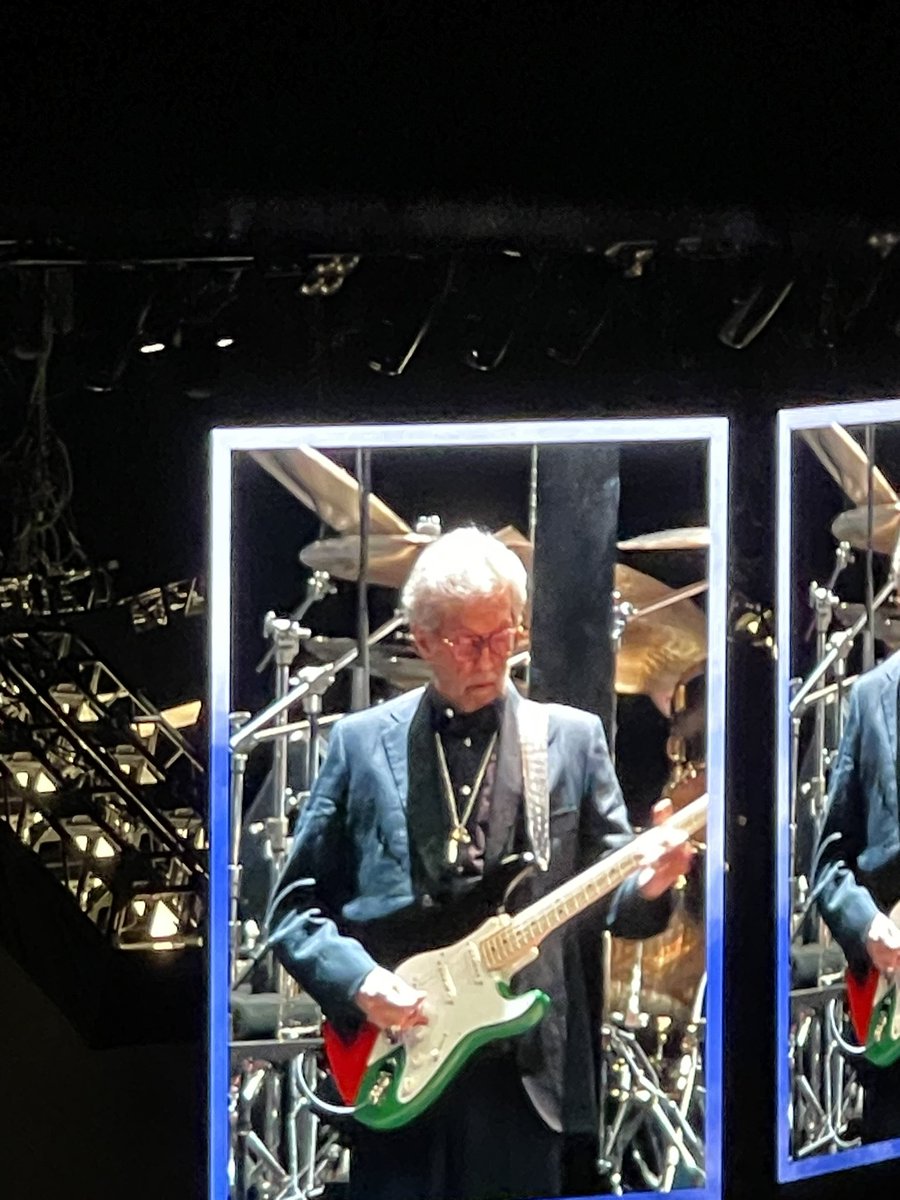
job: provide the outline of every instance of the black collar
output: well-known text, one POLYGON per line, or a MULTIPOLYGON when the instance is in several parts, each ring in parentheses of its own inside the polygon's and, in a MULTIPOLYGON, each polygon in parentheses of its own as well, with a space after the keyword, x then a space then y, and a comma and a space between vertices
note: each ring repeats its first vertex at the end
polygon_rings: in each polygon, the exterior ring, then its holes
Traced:
POLYGON ((501 697, 487 705, 473 712, 459 713, 448 700, 437 692, 433 687, 429 687, 427 694, 433 728, 442 735, 461 737, 470 736, 489 735, 498 731, 502 722, 505 698, 501 697))

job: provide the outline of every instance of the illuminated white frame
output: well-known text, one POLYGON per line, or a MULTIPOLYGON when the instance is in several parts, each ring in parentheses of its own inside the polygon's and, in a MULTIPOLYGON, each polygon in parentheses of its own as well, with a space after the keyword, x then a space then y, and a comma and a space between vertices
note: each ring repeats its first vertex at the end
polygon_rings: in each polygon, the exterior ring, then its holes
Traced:
POLYGON ((832 425, 856 426, 900 421, 900 400, 884 400, 780 410, 778 417, 777 529, 778 533, 777 596, 777 728, 776 959, 777 1142, 777 1179, 781 1183, 818 1176, 900 1156, 900 1138, 799 1160, 790 1155, 791 1072, 788 1051, 790 1027, 790 777, 791 573, 792 518, 792 457, 793 435, 799 431, 832 425))
MULTIPOLYGON (((504 422, 469 424, 360 425, 289 427, 249 427, 214 429, 210 434, 211 514, 209 606, 210 732, 210 884, 208 933, 209 999, 209 1194, 212 1200, 226 1200, 228 1193, 229 1122, 227 1106, 230 1074, 228 1002, 229 713, 230 709, 232 591, 232 454, 252 450, 285 449, 304 444, 325 449, 602 443, 642 443, 708 441, 708 506, 710 533, 708 562, 707 783, 710 799, 707 833, 706 917, 707 968, 705 1077, 707 1092, 705 1142, 705 1187, 680 1189, 676 1194, 686 1200, 720 1200, 722 1185, 722 1031, 724 783, 728 513, 728 420, 721 417, 675 417, 625 420, 504 422)), ((636 1200, 658 1197, 658 1192, 634 1193, 636 1200)))

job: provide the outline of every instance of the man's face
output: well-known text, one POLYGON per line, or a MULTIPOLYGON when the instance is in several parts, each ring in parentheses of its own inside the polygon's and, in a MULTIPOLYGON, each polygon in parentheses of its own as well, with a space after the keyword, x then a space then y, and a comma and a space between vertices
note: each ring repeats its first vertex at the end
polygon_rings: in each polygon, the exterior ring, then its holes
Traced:
POLYGON ((507 679, 507 661, 514 647, 514 634, 510 632, 517 624, 509 594, 505 593, 449 604, 442 609, 437 630, 428 631, 413 627, 412 631, 419 655, 432 666, 435 687, 460 712, 474 711, 494 701, 504 693, 507 679), (492 643, 485 641, 493 635, 492 643))

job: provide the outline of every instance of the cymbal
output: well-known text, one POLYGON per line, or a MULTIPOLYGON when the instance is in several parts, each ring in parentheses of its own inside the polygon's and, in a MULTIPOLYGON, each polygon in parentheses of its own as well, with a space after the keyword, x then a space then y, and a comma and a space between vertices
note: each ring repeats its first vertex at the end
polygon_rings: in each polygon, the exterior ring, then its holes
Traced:
MULTIPOLYGON (((360 488, 356 479, 326 456, 309 445, 294 448, 250 452, 254 459, 300 501, 318 515, 323 522, 340 533, 351 533, 359 530, 360 488)), ((369 512, 371 532, 381 534, 403 534, 410 532, 410 526, 377 497, 369 495, 369 512)))
POLYGON ((629 551, 656 551, 701 550, 709 549, 710 541, 710 531, 708 527, 683 527, 644 534, 616 543, 619 549, 629 551))
MULTIPOLYGON (((883 606, 874 612, 874 629, 875 637, 884 643, 892 650, 900 648, 900 609, 892 606, 883 606)), ((865 612, 865 604, 842 602, 836 606, 834 613, 836 620, 845 627, 852 625, 865 612)))
MULTIPOLYGON (((410 532, 402 534, 373 534, 369 537, 367 583, 394 588, 402 587, 422 549, 435 540, 433 535, 410 532)), ((360 535, 346 534, 340 537, 325 539, 311 543, 300 552, 300 561, 314 570, 323 570, 337 578, 350 581, 357 580, 359 572, 360 535)))
MULTIPOLYGON (((401 690, 406 690, 429 683, 432 674, 430 666, 415 654, 411 647, 399 647, 393 644, 380 643, 369 648, 370 672, 401 690)), ((323 663, 334 662, 356 646, 356 640, 352 638, 318 636, 307 640, 304 644, 306 649, 323 663)))
MULTIPOLYGON (((800 435, 839 485, 854 506, 866 506, 868 499, 868 461, 864 449, 845 428, 836 423, 826 427, 800 430, 800 435)), ((873 475, 873 503, 877 505, 895 504, 900 498, 877 467, 873 475)))
MULTIPOLYGON (((895 502, 875 505, 873 509, 872 548, 875 552, 889 555, 893 553, 900 531, 900 502, 895 502)), ((837 541, 845 541, 856 548, 866 550, 868 543, 868 507, 864 505, 846 511, 838 515, 832 523, 831 530, 837 541)))
MULTIPOLYGON (((702 667, 707 655, 707 627, 705 614, 691 599, 680 599, 645 616, 637 616, 627 621, 621 639, 616 665, 616 691, 625 694, 673 695, 678 684, 702 667)), ((675 595, 675 590, 658 580, 623 564, 615 566, 615 586, 621 598, 639 610, 675 595)))
MULTIPOLYGON (((421 550, 436 539, 433 535, 408 532, 401 534, 373 534, 369 537, 367 578, 369 583, 398 589, 403 587, 421 550)), ((304 548, 299 557, 303 564, 315 570, 322 570, 337 578, 352 581, 358 579, 360 539, 358 534, 347 534, 340 537, 319 540, 304 548)), ((519 556, 530 571, 533 561, 533 549, 529 540, 513 526, 506 526, 494 535, 519 556)))

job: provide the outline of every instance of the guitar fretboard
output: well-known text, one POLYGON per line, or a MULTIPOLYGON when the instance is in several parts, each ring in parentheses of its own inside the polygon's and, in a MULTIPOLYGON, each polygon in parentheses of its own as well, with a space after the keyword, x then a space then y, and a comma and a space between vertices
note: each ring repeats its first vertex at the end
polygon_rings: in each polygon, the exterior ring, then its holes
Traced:
MULTIPOLYGON (((640 867, 646 850, 655 836, 656 830, 648 830, 545 896, 527 907, 502 928, 484 938, 479 945, 483 962, 489 970, 505 970, 520 962, 530 948, 537 946, 549 934, 575 916, 613 891, 640 867)), ((708 807, 708 795, 703 795, 675 814, 666 824, 690 836, 705 824, 708 807)))

